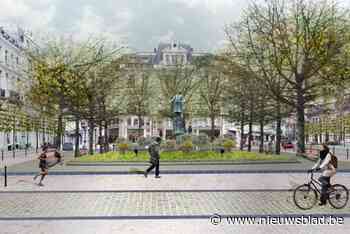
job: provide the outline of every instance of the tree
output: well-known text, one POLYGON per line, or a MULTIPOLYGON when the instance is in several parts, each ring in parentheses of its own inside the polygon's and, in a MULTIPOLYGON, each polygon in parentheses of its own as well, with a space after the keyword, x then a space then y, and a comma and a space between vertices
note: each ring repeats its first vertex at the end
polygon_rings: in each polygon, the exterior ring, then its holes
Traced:
POLYGON ((194 95, 198 94, 198 90, 200 86, 201 81, 198 73, 203 66, 205 66, 208 56, 201 56, 203 57, 193 58, 190 64, 185 64, 179 63, 162 68, 157 70, 156 73, 159 79, 159 88, 161 95, 159 95, 159 113, 160 117, 165 118, 173 118, 173 114, 171 110, 170 99, 177 94, 181 93, 185 100, 184 112, 183 114, 185 123, 193 114, 193 109, 195 104, 192 99, 194 95))
MULTIPOLYGON (((101 39, 97 40, 90 39, 84 42, 77 42, 67 38, 58 39, 54 38, 43 45, 39 52, 28 51, 31 65, 28 72, 33 79, 28 97, 33 104, 39 106, 46 106, 40 111, 46 111, 57 116, 58 122, 57 130, 56 145, 60 148, 61 140, 61 136, 63 131, 62 126, 63 116, 71 116, 78 124, 81 119, 86 117, 87 109, 92 105, 86 92, 86 88, 89 81, 88 77, 98 65, 108 62, 120 49, 106 49, 106 41, 101 39)), ((76 134, 77 142, 80 135, 76 134)))
MULTIPOLYGON (((253 3, 248 9, 240 25, 231 27, 231 32, 235 32, 239 39, 239 47, 244 53, 250 67, 263 74, 264 78, 279 79, 283 82, 281 87, 287 92, 273 92, 276 100, 295 108, 297 117, 298 153, 305 153, 305 107, 319 96, 319 92, 327 83, 320 74, 325 67, 334 65, 334 59, 348 42, 349 36, 348 30, 349 26, 348 15, 336 5, 327 0, 321 1, 291 0, 287 2, 280 0, 267 0, 263 4, 253 3)), ((274 90, 274 85, 279 82, 273 81, 270 88, 274 90)), ((231 38, 236 37, 230 32, 231 38)))
POLYGON ((150 70, 146 70, 141 68, 136 68, 132 70, 128 70, 127 74, 126 91, 125 95, 127 100, 127 114, 134 115, 138 117, 138 137, 143 136, 142 129, 143 124, 144 126, 144 117, 151 114, 152 102, 153 96, 155 93, 151 86, 151 79, 152 74, 150 70))
POLYGON ((213 142, 215 138, 215 120, 223 113, 221 113, 223 105, 223 92, 227 85, 227 78, 222 70, 224 65, 219 59, 212 56, 208 57, 207 64, 201 68, 200 75, 200 81, 199 95, 201 103, 201 110, 205 117, 209 117, 211 124, 211 132, 210 136, 211 138, 211 142, 213 142))

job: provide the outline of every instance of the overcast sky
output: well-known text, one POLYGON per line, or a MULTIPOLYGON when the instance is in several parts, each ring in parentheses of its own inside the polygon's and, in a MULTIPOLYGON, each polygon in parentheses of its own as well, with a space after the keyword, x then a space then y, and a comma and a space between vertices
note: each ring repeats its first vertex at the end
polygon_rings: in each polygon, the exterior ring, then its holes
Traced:
POLYGON ((242 10, 247 4, 245 0, 0 0, 0 25, 19 25, 35 32, 69 35, 73 34, 82 38, 94 35, 103 35, 118 41, 126 43, 132 48, 139 50, 152 50, 162 41, 168 41, 175 39, 190 44, 193 48, 201 50, 214 50, 222 45, 224 37, 223 29, 224 25, 238 19, 242 10))

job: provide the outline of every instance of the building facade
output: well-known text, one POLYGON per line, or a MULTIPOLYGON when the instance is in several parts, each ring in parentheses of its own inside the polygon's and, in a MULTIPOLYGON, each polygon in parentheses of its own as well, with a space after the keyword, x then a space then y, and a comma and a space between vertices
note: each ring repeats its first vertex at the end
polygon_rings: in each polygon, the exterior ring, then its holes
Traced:
POLYGON ((0 121, 1 125, 0 134, 0 142, 2 150, 12 150, 12 148, 20 149, 26 146, 33 147, 36 145, 41 145, 45 141, 47 142, 51 140, 51 134, 41 132, 34 132, 32 127, 33 125, 32 121, 29 121, 29 117, 33 112, 30 107, 26 107, 24 104, 24 97, 30 85, 30 79, 28 75, 29 65, 25 51, 28 49, 37 48, 30 35, 23 30, 19 29, 13 31, 7 30, 3 27, 0 27, 0 107, 1 117, 0 121))
MULTIPOLYGON (((128 54, 128 58, 129 63, 124 66, 127 68, 132 68, 136 66, 143 69, 171 69, 175 66, 180 65, 185 67, 188 66, 192 66, 194 59, 202 56, 209 55, 209 53, 196 51, 189 45, 175 41, 168 43, 161 43, 150 52, 137 52, 128 54)), ((135 139, 139 133, 137 116, 122 116, 116 123, 112 124, 109 134, 115 138, 120 137, 131 140, 135 139)), ((155 136, 160 136, 165 139, 171 136, 173 128, 171 119, 164 119, 162 120, 145 117, 142 126, 142 136, 146 137, 155 136)), ((206 118, 192 118, 186 125, 186 130, 191 132, 193 134, 199 134, 201 133, 210 134, 210 120, 206 118)), ((215 130, 217 135, 230 134, 234 136, 238 135, 235 125, 226 121, 221 117, 215 120, 215 130)))

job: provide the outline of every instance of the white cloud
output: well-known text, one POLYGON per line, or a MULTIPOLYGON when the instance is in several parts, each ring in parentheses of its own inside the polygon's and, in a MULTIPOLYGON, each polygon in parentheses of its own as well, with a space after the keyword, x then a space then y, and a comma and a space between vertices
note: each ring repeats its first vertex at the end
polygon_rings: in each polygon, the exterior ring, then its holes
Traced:
POLYGON ((19 0, 15 1, 11 0, 1 0, 0 15, 0 25, 11 26, 15 26, 19 25, 28 28, 30 28, 34 30, 46 28, 49 26, 50 21, 55 13, 55 7, 52 5, 50 0, 46 1, 42 0, 19 0))
POLYGON ((112 20, 118 22, 125 20, 131 16, 125 11, 119 14, 114 15, 113 19, 106 18, 98 14, 94 11, 94 7, 90 5, 83 6, 83 13, 81 18, 77 21, 73 27, 73 31, 76 38, 80 39, 84 39, 94 37, 100 37, 120 43, 123 43, 124 37, 127 36, 118 31, 121 30, 121 27, 115 27, 105 20, 112 20))
POLYGON ((238 18, 241 7, 246 4, 246 0, 140 0, 136 1, 122 0, 105 0, 101 1, 89 0, 0 0, 0 25, 10 23, 14 26, 19 25, 33 31, 54 35, 72 35, 84 38, 91 36, 104 36, 127 44, 137 49, 149 49, 157 46, 157 42, 175 39, 189 42, 194 48, 211 49, 217 45, 224 37, 222 29, 224 24, 238 18))
POLYGON ((160 42, 167 42, 171 41, 175 39, 175 35, 174 31, 170 30, 167 33, 162 35, 153 37, 154 40, 160 42))

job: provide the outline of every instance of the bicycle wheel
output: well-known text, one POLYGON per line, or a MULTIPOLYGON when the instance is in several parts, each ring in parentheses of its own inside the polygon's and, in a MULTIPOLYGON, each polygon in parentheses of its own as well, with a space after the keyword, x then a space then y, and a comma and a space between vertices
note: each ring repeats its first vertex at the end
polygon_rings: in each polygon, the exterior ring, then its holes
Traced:
POLYGON ((329 197, 328 199, 331 206, 337 209, 340 209, 345 207, 349 199, 349 192, 347 188, 343 185, 339 184, 335 184, 330 187, 329 197))
POLYGON ((318 199, 318 196, 316 190, 311 187, 310 185, 305 184, 297 187, 294 191, 293 197, 295 205, 301 209, 305 210, 310 209, 315 205, 318 199))

